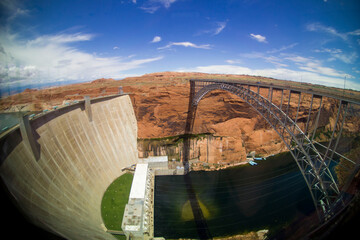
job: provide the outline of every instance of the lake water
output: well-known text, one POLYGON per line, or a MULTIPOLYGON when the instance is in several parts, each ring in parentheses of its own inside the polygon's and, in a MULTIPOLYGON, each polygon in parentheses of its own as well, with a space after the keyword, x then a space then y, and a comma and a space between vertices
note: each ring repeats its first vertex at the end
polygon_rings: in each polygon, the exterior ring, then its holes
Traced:
POLYGON ((16 113, 0 113, 0 133, 8 128, 10 128, 14 126, 19 122, 18 118, 18 114, 16 113))
MULTIPOLYGON (((257 161, 258 165, 254 166, 247 165, 218 171, 206 172, 189 172, 191 181, 210 233, 212 237, 232 235, 264 229, 278 229, 299 217, 310 214, 315 210, 311 196, 304 180, 295 162, 289 153, 275 156, 262 161, 257 161)), ((170 238, 199 238, 188 197, 184 176, 157 176, 155 183, 155 236, 170 238)))

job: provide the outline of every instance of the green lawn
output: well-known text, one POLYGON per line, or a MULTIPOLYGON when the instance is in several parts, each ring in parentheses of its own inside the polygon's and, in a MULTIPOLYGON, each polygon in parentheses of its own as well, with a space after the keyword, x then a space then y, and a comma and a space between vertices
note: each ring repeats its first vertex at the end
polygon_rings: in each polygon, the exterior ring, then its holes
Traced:
MULTIPOLYGON (((104 194, 101 205, 101 209, 102 217, 104 223, 107 229, 112 230, 122 230, 121 225, 125 206, 128 202, 131 186, 133 178, 133 174, 127 173, 118 178, 109 186, 104 194)), ((123 236, 115 236, 119 239, 127 239, 123 236)))

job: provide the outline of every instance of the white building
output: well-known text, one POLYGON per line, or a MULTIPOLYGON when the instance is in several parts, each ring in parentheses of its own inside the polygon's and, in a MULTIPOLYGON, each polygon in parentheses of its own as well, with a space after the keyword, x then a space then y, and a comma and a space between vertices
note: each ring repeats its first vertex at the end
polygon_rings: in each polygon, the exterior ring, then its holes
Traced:
POLYGON ((145 164, 137 164, 132 184, 128 203, 125 208, 122 224, 122 228, 127 238, 127 239, 138 239, 148 239, 153 237, 153 198, 154 194, 153 189, 154 178, 149 168, 149 166, 146 162, 145 164))
POLYGON ((148 158, 144 158, 140 159, 143 163, 147 163, 151 169, 168 169, 168 156, 149 156, 148 158))

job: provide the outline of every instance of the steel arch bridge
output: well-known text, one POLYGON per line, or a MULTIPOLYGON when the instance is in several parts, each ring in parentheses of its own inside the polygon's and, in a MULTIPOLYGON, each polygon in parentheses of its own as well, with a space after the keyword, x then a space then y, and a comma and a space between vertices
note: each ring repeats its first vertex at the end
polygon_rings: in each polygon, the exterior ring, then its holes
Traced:
MULTIPOLYGON (((354 172, 359 169, 359 164, 347 158, 336 151, 343 132, 345 122, 360 118, 360 101, 334 95, 316 92, 311 89, 295 89, 287 86, 276 86, 272 84, 263 84, 259 82, 232 82, 221 80, 190 80, 190 93, 189 106, 185 134, 192 134, 198 104, 207 94, 215 90, 223 90, 235 94, 257 111, 270 125, 278 134, 289 150, 297 164, 303 176, 311 194, 320 221, 326 221, 345 206, 346 198, 343 190, 347 186, 340 188, 332 170, 334 159, 341 157, 347 161, 350 165, 350 169, 354 172), (315 141, 322 113, 326 118, 333 117, 330 126, 328 143, 324 144, 315 141), (334 116, 328 116, 330 111, 322 111, 325 101, 332 104, 334 116), (307 115, 306 119, 302 118, 300 123, 299 115, 301 111, 307 115), (273 98, 274 93, 278 94, 277 99, 273 98), (304 97, 311 100, 304 102, 304 97)), ((189 171, 189 141, 184 141, 184 150, 183 159, 186 173, 189 171)))

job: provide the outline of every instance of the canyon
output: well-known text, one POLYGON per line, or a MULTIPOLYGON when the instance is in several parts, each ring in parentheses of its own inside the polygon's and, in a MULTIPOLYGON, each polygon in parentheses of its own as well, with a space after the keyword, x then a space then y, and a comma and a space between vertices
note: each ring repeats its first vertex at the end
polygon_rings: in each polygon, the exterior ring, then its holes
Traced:
MULTIPOLYGON (((189 94, 189 79, 230 79, 274 83, 278 85, 290 84, 298 87, 300 83, 243 75, 229 75, 194 73, 163 72, 148 74, 138 77, 132 77, 121 80, 107 79, 100 79, 89 82, 38 90, 34 89, 27 89, 21 93, 2 98, 0 102, 0 110, 4 112, 23 111, 41 111, 82 99, 86 96, 92 98, 119 93, 119 87, 130 96, 138 124, 138 147, 139 157, 145 157, 155 155, 169 155, 169 159, 180 160, 182 152, 182 146, 181 137, 184 133, 188 108, 189 94)), ((190 157, 198 159, 202 162, 214 164, 227 164, 246 161, 246 156, 254 150, 258 156, 266 156, 279 153, 287 150, 285 145, 275 131, 254 109, 238 97, 227 92, 221 91, 213 91, 204 98, 199 104, 193 130, 194 135, 191 140, 190 157)), ((330 130, 331 123, 335 121, 335 107, 331 99, 324 98, 321 118, 319 122, 319 131, 317 137, 319 141, 327 139, 326 133, 330 130)), ((309 105, 310 96, 302 96, 298 119, 298 125, 304 124, 308 115, 308 110, 305 106, 309 105)), ((350 122, 345 124, 344 133, 355 134, 360 132, 360 124, 356 122, 350 122)), ((290 102, 289 116, 295 116, 297 108, 297 102, 290 102)), ((273 101, 278 104, 281 100, 281 92, 274 91, 273 101)), ((302 83, 301 88, 313 88, 317 86, 302 83)), ((319 103, 314 103, 313 118, 319 107, 319 103)), ((260 94, 264 96, 268 93, 266 89, 260 89, 260 94)), ((358 92, 348 91, 357 98, 360 94, 358 92)), ((326 91, 336 91, 331 88, 327 88, 326 91)))
MULTIPOLYGON (((342 90, 313 85, 252 76, 164 72, 119 80, 109 79, 99 79, 91 82, 74 84, 43 89, 27 89, 22 93, 0 98, 0 112, 28 111, 34 113, 47 112, 31 119, 42 153, 39 161, 34 161, 25 144, 18 129, 9 129, 3 136, 10 132, 10 137, 6 136, 1 144, 3 153, 1 157, 4 162, 0 171, 11 191, 25 195, 20 199, 27 213, 37 225, 57 233, 67 238, 84 239, 90 235, 97 240, 103 235, 110 240, 110 235, 104 233, 98 206, 105 188, 118 176, 122 174, 122 168, 136 163, 140 157, 167 155, 171 163, 181 161, 183 154, 184 138, 190 138, 190 161, 192 170, 216 170, 247 162, 246 157, 250 153, 265 157, 288 150, 278 135, 259 113, 238 97, 225 91, 212 91, 201 100, 198 106, 193 130, 191 136, 185 133, 190 91, 190 79, 209 79, 240 80, 306 89, 315 89, 319 92, 353 96, 358 101, 360 93, 348 90, 342 90), (82 101, 87 95, 93 100, 92 109, 96 114, 91 124, 82 101), (64 202, 59 202, 57 196, 64 192, 63 188, 67 188, 64 202), (42 194, 40 202, 33 193, 34 189, 42 194), (77 221, 70 221, 74 226, 69 228, 68 219, 73 218, 75 213, 77 221), (101 99, 96 97, 109 96, 103 99, 114 99, 101 103, 101 99), (65 209, 63 204, 74 199, 74 205, 67 204, 65 209), (96 186, 93 179, 101 179, 96 186), (122 91, 126 94, 122 96, 115 95, 122 91), (86 161, 94 157, 94 161, 86 161)), ((346 119, 338 149, 343 153, 348 152, 354 161, 359 161, 359 109, 351 108, 346 119)), ((332 98, 323 97, 321 113, 315 139, 320 142, 326 142, 330 137, 336 117, 337 105, 332 98)), ((291 100, 288 106, 286 101, 283 108, 293 120, 296 116, 298 125, 303 128, 309 116, 313 120, 320 108, 319 101, 314 101, 311 115, 308 108, 311 98, 309 94, 303 94, 299 106, 297 99, 291 100)), ((272 100, 277 106, 281 105, 281 91, 274 90, 272 100)), ((335 169, 340 180, 345 183, 349 174, 340 169, 335 169)), ((260 89, 261 96, 268 96, 269 92, 265 89, 260 89)), ((358 191, 354 184, 348 188, 353 192, 358 191)), ((310 132, 315 128, 311 123, 309 127, 310 132)), ((262 163, 274 164, 271 160, 262 163)), ((290 98, 286 93, 283 98, 290 98)), ((211 172, 220 173, 224 171, 211 172)))

